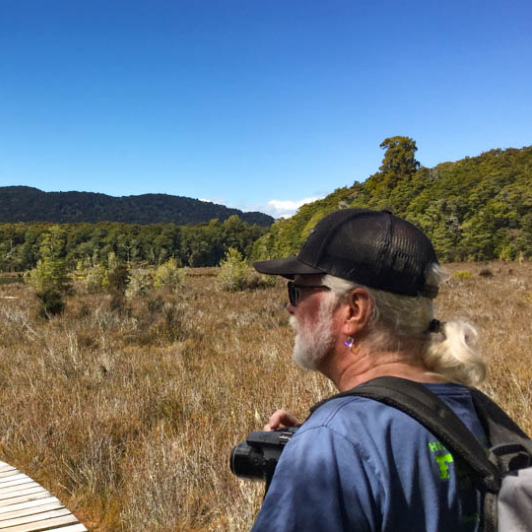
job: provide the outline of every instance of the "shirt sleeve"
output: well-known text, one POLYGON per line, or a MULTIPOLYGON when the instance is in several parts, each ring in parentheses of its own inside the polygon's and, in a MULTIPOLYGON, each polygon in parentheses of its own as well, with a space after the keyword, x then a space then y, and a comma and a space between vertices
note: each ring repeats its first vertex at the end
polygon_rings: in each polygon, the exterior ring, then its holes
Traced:
POLYGON ((361 531, 380 530, 382 519, 382 492, 378 475, 371 458, 354 443, 327 427, 321 426, 297 433, 286 446, 281 456, 269 489, 253 528, 253 532, 274 531, 278 532, 299 531, 333 531, 354 530, 361 531))

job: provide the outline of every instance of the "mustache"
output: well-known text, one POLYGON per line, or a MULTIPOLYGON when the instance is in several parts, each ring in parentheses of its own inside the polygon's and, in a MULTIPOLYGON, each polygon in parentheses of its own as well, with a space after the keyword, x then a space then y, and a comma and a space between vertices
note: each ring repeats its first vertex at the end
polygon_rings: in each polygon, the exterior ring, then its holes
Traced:
POLYGON ((294 316, 290 316, 289 319, 289 324, 292 329, 295 333, 299 333, 300 331, 300 325, 297 320, 294 316))

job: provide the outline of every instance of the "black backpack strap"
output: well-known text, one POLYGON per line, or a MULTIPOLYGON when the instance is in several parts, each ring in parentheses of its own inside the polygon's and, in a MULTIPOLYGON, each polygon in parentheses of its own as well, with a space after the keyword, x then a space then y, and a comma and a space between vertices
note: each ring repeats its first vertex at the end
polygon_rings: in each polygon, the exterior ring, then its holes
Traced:
POLYGON ((532 441, 520 427, 493 401, 487 395, 476 389, 470 389, 471 393, 477 413, 484 427, 491 446, 496 446, 510 443, 519 444, 532 456, 532 441))
POLYGON ((471 468, 475 478, 475 482, 480 490, 496 493, 500 489, 501 478, 497 467, 489 461, 484 449, 475 437, 451 409, 436 395, 419 383, 396 377, 379 377, 319 403, 312 408, 311 413, 330 399, 347 396, 360 396, 369 398, 398 409, 415 419, 437 437, 450 451, 458 456, 471 468))

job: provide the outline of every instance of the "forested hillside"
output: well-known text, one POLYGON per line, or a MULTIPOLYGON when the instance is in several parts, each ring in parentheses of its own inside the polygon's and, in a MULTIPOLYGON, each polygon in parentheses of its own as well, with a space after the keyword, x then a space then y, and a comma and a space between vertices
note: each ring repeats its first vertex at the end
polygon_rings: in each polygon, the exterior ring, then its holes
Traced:
POLYGON ((312 229, 321 218, 338 208, 361 207, 376 209, 387 209, 419 226, 430 236, 442 261, 532 258, 532 146, 520 149, 492 150, 475 157, 467 157, 460 161, 442 163, 433 168, 422 167, 415 158, 416 142, 408 137, 391 137, 380 145, 386 152, 380 170, 362 183, 355 182, 352 186, 338 189, 324 199, 305 205, 290 219, 277 221, 268 233, 256 242, 253 253, 255 258, 270 258, 296 253, 312 229))
POLYGON ((0 187, 0 222, 8 223, 29 222, 78 223, 117 222, 129 224, 142 224, 173 223, 177 225, 196 224, 216 219, 223 221, 235 214, 247 223, 268 226, 273 222, 273 218, 265 214, 257 212, 246 213, 220 205, 190 198, 163 194, 147 194, 135 196, 114 197, 102 194, 83 192, 44 192, 36 188, 20 186, 0 187))

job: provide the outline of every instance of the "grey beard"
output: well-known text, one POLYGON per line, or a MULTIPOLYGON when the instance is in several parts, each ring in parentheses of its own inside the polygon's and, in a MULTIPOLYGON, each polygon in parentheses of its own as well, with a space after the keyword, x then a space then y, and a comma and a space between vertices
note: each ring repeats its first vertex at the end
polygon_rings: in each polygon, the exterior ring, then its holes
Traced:
POLYGON ((310 323, 303 321, 303 323, 299 323, 294 316, 290 317, 289 323, 296 334, 293 353, 293 359, 301 368, 312 370, 317 370, 320 365, 330 352, 334 344, 334 339, 332 331, 332 315, 336 305, 336 297, 325 297, 321 302, 319 310, 317 323, 310 323))

